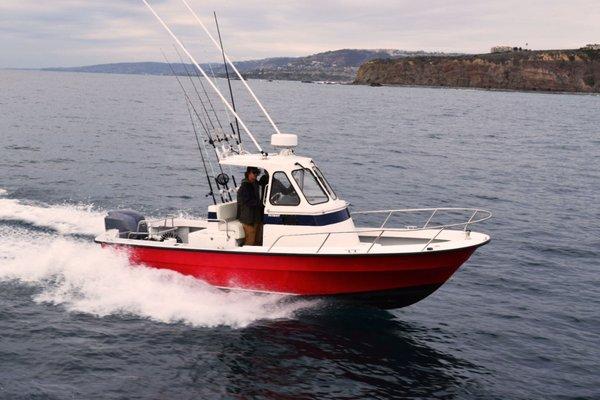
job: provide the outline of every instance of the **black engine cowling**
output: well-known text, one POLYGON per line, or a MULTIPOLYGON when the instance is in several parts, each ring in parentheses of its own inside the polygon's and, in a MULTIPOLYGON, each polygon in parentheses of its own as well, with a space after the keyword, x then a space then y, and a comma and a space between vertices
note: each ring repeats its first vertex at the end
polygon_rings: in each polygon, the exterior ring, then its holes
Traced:
POLYGON ((131 210, 113 210, 108 212, 108 214, 105 218, 105 230, 114 229, 118 229, 120 237, 136 239, 141 239, 147 237, 148 228, 145 222, 145 218, 141 213, 131 210))

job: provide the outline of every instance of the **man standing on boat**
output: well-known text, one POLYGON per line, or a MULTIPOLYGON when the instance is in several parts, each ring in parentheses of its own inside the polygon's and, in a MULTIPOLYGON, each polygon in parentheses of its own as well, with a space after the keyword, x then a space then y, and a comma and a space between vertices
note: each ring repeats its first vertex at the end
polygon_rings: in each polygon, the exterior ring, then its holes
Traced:
POLYGON ((244 240, 244 245, 254 246, 262 245, 262 227, 263 207, 260 195, 259 183, 257 177, 260 172, 258 168, 254 167, 247 167, 244 178, 241 183, 237 193, 237 218, 242 223, 245 235, 244 240))

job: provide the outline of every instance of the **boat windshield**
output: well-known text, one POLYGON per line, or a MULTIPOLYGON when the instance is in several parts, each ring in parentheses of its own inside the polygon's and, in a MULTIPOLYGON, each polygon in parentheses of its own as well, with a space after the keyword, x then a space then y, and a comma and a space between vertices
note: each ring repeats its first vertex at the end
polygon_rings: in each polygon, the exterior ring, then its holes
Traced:
POLYGON ((271 204, 283 206, 296 206, 300 204, 300 199, 297 193, 286 174, 283 172, 275 172, 272 179, 269 199, 271 204))
POLYGON ((313 169, 322 186, 325 188, 332 199, 335 200, 337 199, 337 196, 327 181, 318 167, 314 166, 313 169))
POLYGON ((303 168, 292 171, 292 176, 300 188, 308 202, 314 205, 323 203, 328 201, 328 197, 322 188, 319 184, 316 178, 310 169, 303 168))

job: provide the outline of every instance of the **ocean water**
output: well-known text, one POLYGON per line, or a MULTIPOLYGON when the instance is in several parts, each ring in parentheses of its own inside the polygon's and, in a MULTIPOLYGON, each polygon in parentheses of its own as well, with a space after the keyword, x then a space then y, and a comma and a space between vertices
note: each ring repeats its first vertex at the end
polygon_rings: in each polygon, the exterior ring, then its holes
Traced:
MULTIPOLYGON (((298 153, 313 156, 340 196, 352 203, 352 209, 452 206, 489 208, 495 217, 474 229, 491 234, 492 242, 477 251, 446 285, 424 301, 404 309, 385 311, 340 306, 322 301, 291 302, 282 297, 222 292, 180 274, 131 266, 122 255, 99 249, 91 239, 103 229, 103 214, 110 209, 127 206, 154 216, 175 212, 203 216, 209 201, 185 105, 175 79, 168 77, 9 71, 0 72, 0 399, 178 399, 221 398, 310 399, 314 398, 527 399, 600 399, 600 96, 419 88, 381 88, 254 81, 250 82, 283 131, 299 134, 298 153)), ((237 100, 248 124, 266 148, 271 130, 245 96, 237 100)))

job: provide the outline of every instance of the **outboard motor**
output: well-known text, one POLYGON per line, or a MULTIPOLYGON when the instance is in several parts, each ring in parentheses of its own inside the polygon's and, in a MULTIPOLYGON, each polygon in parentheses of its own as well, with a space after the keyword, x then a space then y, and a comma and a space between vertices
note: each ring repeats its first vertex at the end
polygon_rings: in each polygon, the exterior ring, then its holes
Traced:
POLYGON ((114 229, 118 229, 120 238, 143 239, 147 237, 148 228, 144 215, 132 210, 113 210, 108 212, 108 214, 105 218, 105 230, 114 229))

